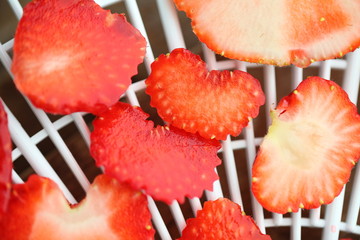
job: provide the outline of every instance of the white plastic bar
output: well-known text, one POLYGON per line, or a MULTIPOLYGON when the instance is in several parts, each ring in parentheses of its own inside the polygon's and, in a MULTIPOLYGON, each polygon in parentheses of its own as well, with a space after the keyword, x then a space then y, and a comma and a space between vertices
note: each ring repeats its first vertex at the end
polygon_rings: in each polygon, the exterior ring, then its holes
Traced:
POLYGON ((152 216, 152 220, 155 226, 156 230, 156 231, 160 236, 162 240, 170 240, 172 239, 166 226, 155 203, 153 199, 149 196, 147 196, 148 204, 149 209, 152 216))
POLYGON ((301 210, 298 211, 298 212, 290 214, 292 215, 291 217, 292 221, 290 235, 290 239, 293 240, 301 240, 301 210))
POLYGON ((360 51, 359 49, 354 52, 349 53, 346 55, 347 63, 347 67, 344 74, 343 85, 342 84, 343 89, 347 92, 351 101, 355 104, 357 103, 359 89, 360 73, 360 51))
MULTIPOLYGON (((56 130, 58 130, 62 128, 72 122, 72 118, 68 115, 66 115, 52 123, 54 126, 56 130)), ((36 145, 47 137, 48 137, 48 133, 43 129, 42 129, 31 137, 31 141, 36 145)), ((22 156, 21 155, 21 152, 16 148, 12 151, 12 158, 14 162, 18 157, 22 156)))
POLYGON ((165 36, 169 50, 170 51, 171 51, 176 48, 186 48, 184 39, 182 33, 178 17, 177 16, 177 11, 175 8, 172 0, 157 0, 158 9, 165 35, 165 36))
POLYGON ((204 56, 204 60, 206 61, 208 70, 218 70, 217 64, 216 57, 213 51, 212 51, 203 43, 201 44, 204 56))
POLYGON ((181 233, 185 226, 186 225, 184 216, 183 215, 182 211, 178 202, 177 201, 173 201, 169 206, 172 214, 174 218, 176 225, 178 229, 179 233, 181 233))
POLYGON ((12 49, 13 48, 14 40, 14 39, 12 39, 7 42, 3 44, 3 46, 6 52, 7 51, 8 51, 12 49))
MULTIPOLYGON (((251 190, 252 176, 252 166, 256 156, 255 139, 254 137, 253 124, 251 120, 248 125, 245 129, 243 129, 245 137, 246 142, 247 144, 246 153, 249 181, 250 184, 249 187, 251 190)), ((255 198, 253 194, 251 194, 252 209, 253 211, 254 219, 262 233, 265 233, 264 216, 263 209, 256 199, 255 198)))
POLYGON ((36 108, 30 103, 28 99, 26 99, 33 112, 42 125, 49 135, 49 137, 52 141, 56 147, 66 163, 69 167, 71 171, 79 182, 82 187, 86 192, 89 187, 90 183, 86 176, 68 148, 59 133, 55 128, 53 124, 45 113, 45 112, 36 108))
POLYGON ((20 19, 23 13, 23 9, 21 5, 18 0, 8 0, 9 3, 15 15, 18 20, 20 19))
POLYGON ((140 106, 140 104, 136 95, 135 91, 133 89, 132 85, 130 85, 125 94, 130 104, 136 106, 140 106))
POLYGON ((241 194, 239 182, 235 161, 234 153, 232 148, 231 147, 231 139, 229 135, 228 135, 226 140, 222 142, 223 154, 223 158, 226 174, 227 180, 229 187, 230 196, 232 201, 240 205, 242 210, 244 210, 241 194))
POLYGON ((202 207, 201 202, 199 198, 191 198, 193 199, 189 199, 190 204, 192 209, 193 214, 196 218, 197 214, 197 211, 202 209, 202 207))
POLYGON ((12 171, 12 176, 11 174, 12 180, 12 182, 16 184, 20 184, 24 183, 24 182, 18 174, 13 170, 12 171))
POLYGON ((270 110, 275 109, 277 103, 276 90, 276 84, 275 67, 270 65, 265 65, 264 68, 264 90, 266 97, 265 109, 266 113, 266 122, 267 126, 271 126, 270 110))
POLYGON ((121 0, 95 0, 96 3, 100 5, 100 6, 104 8, 105 7, 107 7, 114 4, 123 1, 121 0))
MULTIPOLYGON (((345 72, 344 79, 343 88, 349 95, 350 100, 356 104, 358 97, 359 86, 360 76, 360 51, 356 50, 355 52, 347 54, 348 67, 345 72)), ((351 191, 349 205, 347 211, 347 217, 346 222, 348 230, 352 230, 355 228, 359 214, 360 204, 360 168, 358 163, 355 171, 354 182, 351 191)))
MULTIPOLYGON (((223 194, 220 182, 220 180, 215 180, 213 184, 213 191, 210 191, 206 190, 205 193, 207 200, 212 201, 213 201, 219 198, 223 197, 223 194)), ((218 173, 216 167, 214 170, 215 171, 217 175, 218 173)))
MULTIPOLYGON (((270 115, 270 111, 274 109, 275 109, 277 103, 276 90, 276 80, 275 67, 271 65, 265 65, 264 68, 264 89, 266 97, 265 109, 266 113, 266 126, 268 127, 270 126, 272 121, 270 115)), ((282 220, 283 216, 281 214, 273 213, 272 216, 273 220, 275 224, 280 224, 282 220)))
POLYGON ((149 74, 151 70, 150 65, 154 60, 154 55, 146 32, 142 18, 140 14, 138 6, 135 0, 125 0, 125 5, 128 11, 130 20, 134 27, 137 28, 144 37, 146 40, 147 44, 146 51, 146 55, 144 60, 146 69, 149 74))
POLYGON ((291 86, 292 90, 296 88, 300 84, 303 79, 303 69, 292 65, 291 68, 291 86))
POLYGON ((81 114, 82 113, 72 113, 71 116, 76 126, 85 142, 88 147, 90 146, 90 131, 86 123, 81 114))
POLYGON ((356 226, 359 215, 360 203, 360 164, 358 163, 356 167, 354 178, 354 182, 351 191, 348 209, 347 208, 347 212, 346 225, 347 223, 346 229, 349 231, 354 231, 354 230, 356 226))
POLYGON ((75 199, 59 177, 47 161, 43 155, 39 150, 36 145, 32 143, 31 138, 27 134, 15 117, 4 103, 3 103, 6 111, 8 115, 9 127, 10 134, 13 141, 18 148, 22 153, 27 160, 31 167, 40 175, 51 179, 56 182, 70 203, 76 203, 75 199))
POLYGON ((332 60, 328 60, 326 61, 322 61, 320 64, 319 73, 319 77, 330 80, 331 74, 331 66, 332 60))
POLYGON ((330 204, 326 206, 325 217, 325 226, 323 230, 322 239, 323 240, 338 240, 339 236, 341 217, 343 206, 345 191, 345 186, 342 191, 338 197, 336 197, 334 201, 330 204))
POLYGON ((3 64, 9 75, 12 76, 11 69, 11 65, 12 61, 10 57, 6 51, 0 41, 0 60, 3 64))

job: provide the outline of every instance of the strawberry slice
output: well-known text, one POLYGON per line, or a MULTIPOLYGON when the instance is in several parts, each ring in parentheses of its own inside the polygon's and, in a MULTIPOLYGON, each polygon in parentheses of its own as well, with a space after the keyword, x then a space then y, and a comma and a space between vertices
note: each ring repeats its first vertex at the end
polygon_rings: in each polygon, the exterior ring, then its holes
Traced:
POLYGON ((44 239, 50 240, 71 239, 83 240, 102 239, 136 239, 141 240, 150 239, 154 239, 154 230, 151 224, 151 216, 147 206, 147 199, 140 191, 136 191, 132 189, 127 185, 119 183, 116 180, 104 175, 100 175, 96 178, 88 191, 86 198, 76 206, 70 206, 55 183, 49 179, 32 175, 25 184, 14 185, 12 192, 8 211, 5 216, 4 220, 0 222, 1 239, 5 240, 20 239, 35 239, 39 240, 44 239))
POLYGON ((248 123, 250 118, 256 117, 259 112, 259 107, 265 102, 265 97, 260 85, 259 81, 247 73, 238 70, 232 71, 213 71, 207 72, 206 65, 198 56, 185 49, 176 49, 167 55, 160 55, 158 59, 151 64, 152 71, 146 81, 147 86, 146 93, 151 96, 151 100, 150 104, 157 109, 159 115, 166 121, 176 127, 181 128, 189 132, 193 133, 197 132, 205 138, 215 138, 219 140, 225 140, 228 134, 235 136, 239 135, 241 131, 248 123))
POLYGON ((230 58, 259 63, 273 64, 280 66, 294 64, 300 67, 305 67, 314 61, 329 59, 342 56, 360 46, 360 2, 351 0, 336 1, 332 0, 320 0, 316 1, 306 0, 280 0, 275 2, 263 0, 259 1, 219 0, 174 0, 179 10, 183 10, 192 21, 193 30, 200 40, 215 52, 230 58))
POLYGON ((186 221, 187 225, 182 232, 182 237, 178 240, 226 240, 231 239, 238 240, 271 240, 270 236, 262 234, 257 226, 251 217, 247 216, 242 211, 239 205, 225 198, 220 198, 214 201, 208 201, 204 203, 204 208, 198 211, 196 218, 189 219, 186 221))
POLYGON ((91 142, 90 151, 98 166, 104 166, 106 173, 122 182, 128 182, 134 189, 143 189, 156 200, 160 200, 170 204, 175 199, 182 203, 185 197, 200 197, 204 189, 211 190, 213 183, 218 177, 213 169, 222 162, 217 155, 220 145, 218 141, 204 139, 197 135, 188 133, 182 130, 166 126, 158 126, 154 128, 154 122, 145 120, 149 116, 139 108, 125 103, 119 102, 100 115, 93 123, 94 129, 91 135, 91 142))
POLYGON ((131 77, 137 73, 137 65, 142 62, 145 52, 146 41, 137 30, 127 22, 125 16, 120 14, 111 14, 109 10, 104 10, 92 0, 36 0, 28 4, 24 9, 24 14, 20 21, 16 32, 14 46, 14 56, 12 68, 17 88, 31 100, 34 105, 48 112, 58 114, 67 114, 80 111, 96 113, 115 103, 125 91, 131 82, 131 77))
POLYGON ((2 213, 6 210, 10 195, 11 183, 12 160, 11 155, 11 145, 12 147, 10 136, 8 129, 8 124, 7 115, 4 109, 2 102, 0 100, 0 219, 2 213))
POLYGON ((271 113, 273 122, 261 145, 252 170, 253 178, 252 189, 255 196, 267 210, 279 213, 297 212, 299 208, 309 209, 318 207, 322 204, 329 204, 340 193, 344 185, 349 179, 351 170, 360 156, 360 118, 355 105, 351 103, 346 93, 334 82, 317 77, 310 77, 305 80, 288 96, 282 99, 275 110, 271 113))

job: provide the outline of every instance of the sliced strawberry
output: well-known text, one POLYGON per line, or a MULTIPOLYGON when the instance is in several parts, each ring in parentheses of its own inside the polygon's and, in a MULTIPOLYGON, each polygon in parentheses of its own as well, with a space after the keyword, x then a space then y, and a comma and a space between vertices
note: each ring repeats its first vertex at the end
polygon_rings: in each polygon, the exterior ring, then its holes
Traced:
POLYGON ((111 14, 109 10, 104 10, 92 0, 75 0, 71 1, 57 0, 34 0, 24 8, 24 14, 19 23, 15 37, 12 71, 14 73, 16 86, 23 94, 27 95, 34 105, 50 113, 65 114, 80 111, 96 113, 115 103, 125 91, 131 82, 131 76, 137 73, 137 67, 144 57, 146 42, 138 30, 131 26, 126 20, 124 15, 116 14, 111 14))
POLYGON ((8 211, 3 221, 0 221, 1 240, 18 239, 56 240, 65 239, 90 240, 95 239, 135 239, 142 240, 154 238, 154 230, 151 223, 151 216, 147 207, 147 198, 139 191, 132 190, 128 185, 121 184, 114 179, 104 175, 98 176, 93 183, 88 191, 86 198, 76 206, 70 206, 55 183, 49 179, 32 175, 25 184, 14 185, 8 211))
POLYGON ((220 145, 218 141, 204 139, 197 135, 188 133, 182 130, 171 127, 158 126, 154 128, 153 122, 144 120, 149 116, 139 108, 125 103, 119 102, 93 121, 94 130, 91 134, 91 142, 90 151, 98 166, 104 166, 106 173, 119 180, 128 182, 136 189, 143 189, 155 199, 170 203, 175 199, 180 202, 184 202, 184 197, 200 197, 204 189, 211 190, 213 183, 218 177, 214 170, 221 162, 217 155, 220 145))
POLYGON ((276 2, 263 0, 259 1, 219 0, 173 0, 179 9, 185 11, 188 17, 192 19, 193 31, 208 47, 218 53, 230 58, 253 62, 280 65, 280 66, 294 64, 300 67, 305 67, 314 61, 323 60, 342 56, 360 46, 360 2, 351 0, 336 1, 332 0, 320 0, 316 1, 306 0, 297 0, 293 1, 281 0, 276 2))
POLYGON ((196 218, 189 219, 186 221, 187 225, 182 232, 182 236, 179 240, 232 240, 271 240, 270 236, 262 234, 251 217, 245 215, 245 213, 241 210, 240 206, 226 198, 220 198, 214 201, 208 201, 204 203, 204 208, 198 211, 196 218))
POLYGON ((12 147, 10 136, 8 129, 8 124, 7 115, 4 109, 2 102, 0 100, 0 219, 2 213, 6 210, 8 202, 10 196, 11 182, 12 161, 11 154, 11 145, 12 147))
POLYGON ((198 132, 202 136, 206 138, 215 138, 220 140, 224 140, 228 134, 235 136, 239 135, 241 131, 248 123, 250 118, 254 118, 258 115, 260 105, 264 104, 265 97, 260 85, 259 81, 247 73, 238 70, 232 71, 213 71, 207 72, 206 65, 198 56, 185 49, 175 49, 168 55, 162 55, 151 65, 152 71, 146 81, 147 87, 146 91, 151 97, 151 105, 157 109, 159 115, 166 121, 174 126, 185 130, 192 133, 198 132))
POLYGON ((279 213, 297 212, 299 208, 309 209, 318 207, 322 204, 328 204, 339 194, 350 176, 351 170, 360 156, 360 118, 355 105, 351 103, 346 93, 334 82, 317 77, 310 77, 303 81, 296 90, 280 101, 276 109, 272 111, 273 122, 261 145, 252 170, 253 177, 252 190, 259 202, 268 210, 279 213))

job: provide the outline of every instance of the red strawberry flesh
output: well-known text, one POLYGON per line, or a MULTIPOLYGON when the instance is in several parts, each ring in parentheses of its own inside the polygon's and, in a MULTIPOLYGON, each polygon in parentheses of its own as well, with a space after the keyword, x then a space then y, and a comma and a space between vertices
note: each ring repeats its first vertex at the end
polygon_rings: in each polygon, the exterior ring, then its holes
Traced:
POLYGON ((235 240, 239 239, 244 240, 271 240, 270 236, 262 234, 251 217, 245 215, 242 211, 239 205, 225 198, 220 198, 214 201, 208 201, 204 203, 204 208, 197 212, 196 218, 187 219, 187 224, 182 233, 182 237, 178 240, 227 240, 231 239, 235 240))
POLYGON ((131 77, 137 73, 137 67, 144 57, 146 42, 138 30, 131 26, 126 20, 124 15, 118 14, 111 14, 109 10, 104 10, 92 0, 77 0, 73 1, 53 0, 34 0, 24 8, 24 14, 20 21, 16 31, 14 47, 14 56, 12 70, 17 88, 31 100, 34 105, 50 113, 65 114, 80 111, 96 113, 115 103, 125 91, 131 82, 131 77))
POLYGON ((249 119, 254 118, 258 115, 260 106, 264 103, 265 97, 260 85, 259 81, 246 72, 238 71, 208 71, 204 62, 196 55, 185 49, 175 49, 168 55, 160 55, 158 59, 151 65, 152 71, 146 81, 147 87, 145 92, 151 96, 151 105, 157 109, 159 115, 167 122, 176 127, 181 128, 189 132, 193 133, 197 132, 206 139, 215 138, 219 140, 224 140, 230 134, 234 136, 238 136, 243 128, 247 126, 249 119))
POLYGON ((218 141, 204 139, 197 135, 188 133, 182 130, 171 127, 158 126, 154 128, 153 122, 146 120, 148 115, 139 108, 125 103, 119 102, 93 121, 94 130, 91 134, 91 144, 90 151, 98 166, 104 166, 105 172, 121 181, 127 181, 134 189, 143 189, 155 199, 171 203, 174 199, 183 202, 185 197, 200 197, 204 189, 212 190, 213 182, 219 178, 213 169, 221 162, 217 155, 220 145, 218 141))
POLYGON ((141 192, 133 190, 124 184, 121 184, 114 179, 104 175, 98 176, 90 188, 85 199, 76 206, 70 206, 55 183, 49 179, 32 175, 25 184, 14 185, 8 210, 3 221, 0 221, 0 228, 2 240, 19 239, 55 240, 66 239, 90 240, 95 239, 135 239, 142 240, 154 238, 154 230, 151 224, 151 216, 148 210, 146 197, 141 192))
POLYGON ((0 100, 0 219, 1 217, 1 213, 5 212, 6 210, 10 195, 11 183, 12 160, 11 155, 11 141, 9 132, 8 128, 8 124, 7 115, 4 109, 2 102, 0 100))
POLYGON ((296 212, 301 208, 310 209, 318 207, 322 204, 329 204, 340 193, 344 185, 349 179, 351 171, 360 156, 360 118, 355 105, 351 103, 346 93, 334 82, 317 77, 310 77, 305 80, 288 96, 283 98, 272 113, 273 121, 263 141, 253 166, 253 180, 252 189, 255 196, 262 205, 270 211, 279 213, 296 212))
POLYGON ((315 1, 307 0, 298 0, 294 1, 280 0, 275 2, 262 0, 258 1, 218 0, 174 0, 178 8, 186 13, 188 17, 192 19, 193 30, 200 40, 205 43, 208 47, 218 53, 230 58, 259 63, 272 64, 282 66, 292 64, 302 67, 308 66, 311 62, 340 57, 360 46, 360 14, 360 5, 359 1, 347 0, 342 1, 328 0, 315 1))

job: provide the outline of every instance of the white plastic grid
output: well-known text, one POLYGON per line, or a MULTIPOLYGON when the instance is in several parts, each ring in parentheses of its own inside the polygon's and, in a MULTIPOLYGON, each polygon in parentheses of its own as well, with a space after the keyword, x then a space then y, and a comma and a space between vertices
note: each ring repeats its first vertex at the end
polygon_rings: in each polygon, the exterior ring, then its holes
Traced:
MULTIPOLYGON (((30 137, 8 108, 6 108, 9 118, 9 127, 12 139, 17 148, 13 152, 13 161, 23 154, 33 169, 40 175, 48 177, 57 182, 67 198, 72 203, 76 203, 75 199, 40 151, 36 145, 45 138, 49 137, 63 157, 84 190, 88 188, 89 182, 64 141, 58 131, 71 122, 75 123, 87 146, 89 146, 89 130, 83 118, 83 113, 77 113, 63 117, 53 123, 44 112, 33 107, 29 104, 44 129, 30 137)), ((360 168, 358 163, 353 172, 354 176, 348 208, 343 211, 345 188, 333 203, 325 207, 325 218, 321 218, 321 209, 310 210, 309 217, 302 217, 300 212, 294 213, 289 217, 274 213, 270 218, 264 218, 264 211, 255 198, 251 195, 252 209, 252 215, 264 234, 267 228, 271 227, 290 226, 290 240, 300 240, 302 227, 312 227, 323 228, 322 240, 338 240, 340 231, 348 232, 360 235, 360 227, 357 223, 359 218, 360 200, 360 168), (346 214, 346 220, 342 221, 342 214, 346 214)), ((222 143, 223 160, 231 199, 243 207, 242 198, 234 154, 235 150, 244 149, 246 153, 247 171, 251 174, 251 166, 256 154, 256 147, 261 141, 262 137, 255 137, 253 123, 251 122, 243 131, 244 139, 236 139, 229 138, 222 143)), ((277 104, 277 87, 276 68, 273 66, 253 64, 231 60, 217 60, 215 55, 206 46, 202 45, 204 57, 209 69, 239 69, 245 71, 249 68, 263 68, 263 86, 266 97, 265 111, 269 112, 277 104)), ((358 95, 360 76, 360 51, 358 50, 353 53, 349 53, 345 59, 330 60, 312 64, 309 68, 316 68, 320 77, 330 79, 332 70, 337 69, 345 70, 342 86, 355 104, 358 100, 358 95)), ((179 47, 186 47, 180 24, 177 16, 177 12, 171 0, 156 0, 156 2, 169 51, 179 47)), ((145 67, 148 73, 150 72, 150 64, 155 59, 151 48, 136 0, 124 0, 130 22, 144 35, 148 42, 147 51, 145 59, 145 67)), ((171 236, 154 201, 148 196, 150 209, 157 232, 162 239, 171 239, 171 236)), ((9 54, 13 45, 13 38, 4 44, 0 43, 0 60, 10 75, 11 58, 9 54)), ((145 88, 144 80, 130 86, 124 97, 132 104, 140 106, 137 94, 145 88)), ((185 217, 179 204, 175 201, 169 206, 179 232, 185 227, 185 217)), ((291 85, 293 89, 303 80, 303 69, 291 66, 291 85)), ((214 192, 205 191, 206 198, 210 200, 223 196, 221 185, 218 180, 214 185, 214 192)), ((18 20, 22 14, 22 8, 18 0, 7 0, 18 20)), ((189 201, 194 214, 201 208, 201 200, 196 198, 189 201)), ((103 8, 122 1, 116 0, 96 0, 103 8)), ((18 184, 23 181, 17 173, 13 170, 13 181, 18 184)), ((270 125, 271 121, 267 113, 266 125, 270 125)), ((250 186, 241 186, 242 189, 250 186)))

